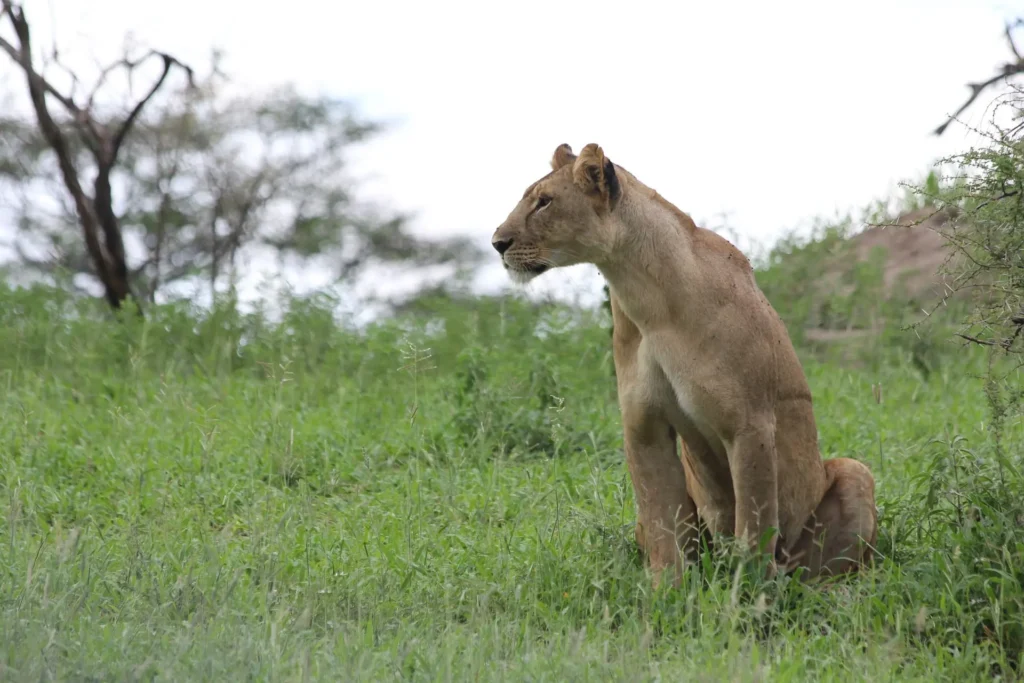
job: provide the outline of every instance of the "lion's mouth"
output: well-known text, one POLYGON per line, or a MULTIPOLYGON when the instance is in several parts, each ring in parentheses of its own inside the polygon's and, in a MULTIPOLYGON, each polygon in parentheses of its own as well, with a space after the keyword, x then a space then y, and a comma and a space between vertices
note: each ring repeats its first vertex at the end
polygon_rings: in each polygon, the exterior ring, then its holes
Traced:
POLYGON ((521 282, 526 282, 534 278, 547 271, 551 267, 542 263, 519 263, 511 265, 503 260, 503 265, 505 269, 514 280, 521 282))
POLYGON ((504 269, 515 272, 528 273, 535 275, 538 275, 543 273, 550 268, 548 265, 541 263, 532 263, 511 265, 503 260, 504 269))

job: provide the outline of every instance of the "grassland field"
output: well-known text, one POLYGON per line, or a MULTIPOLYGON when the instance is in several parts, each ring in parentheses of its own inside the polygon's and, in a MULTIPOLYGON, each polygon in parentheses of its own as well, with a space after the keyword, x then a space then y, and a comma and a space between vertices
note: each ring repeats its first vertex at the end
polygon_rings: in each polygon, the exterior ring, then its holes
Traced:
POLYGON ((115 324, 104 310, 49 290, 0 290, 0 681, 463 680, 597 681, 920 681, 1019 680, 1024 631, 1024 481, 1019 472, 1024 431, 1016 418, 994 432, 984 379, 988 355, 948 343, 931 371, 923 374, 901 346, 881 346, 861 362, 840 362, 800 349, 815 401, 823 455, 862 458, 877 475, 881 530, 876 567, 857 578, 823 586, 755 579, 731 558, 705 555, 678 590, 653 591, 633 539, 633 494, 625 466, 606 315, 512 298, 426 302, 420 311, 357 330, 335 320, 327 301, 294 299, 279 323, 224 307, 203 313, 172 304, 115 324))

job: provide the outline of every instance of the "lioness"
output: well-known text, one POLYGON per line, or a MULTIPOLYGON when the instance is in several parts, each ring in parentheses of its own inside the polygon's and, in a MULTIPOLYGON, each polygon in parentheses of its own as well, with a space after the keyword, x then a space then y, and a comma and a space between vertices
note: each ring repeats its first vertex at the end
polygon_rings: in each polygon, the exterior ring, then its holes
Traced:
POLYGON ((727 240, 694 224, 690 217, 607 158, 596 143, 585 146, 577 157, 564 143, 554 151, 552 172, 532 184, 491 240, 509 274, 524 283, 549 269, 586 262, 597 265, 609 284, 614 327, 613 346, 626 456, 638 507, 636 537, 658 582, 666 570, 677 584, 687 558, 695 558, 700 528, 742 539, 743 546, 768 553, 768 575, 803 567, 806 578, 854 571, 870 559, 877 532, 873 474, 862 462, 843 458, 821 460, 809 387, 785 327, 757 285, 748 259, 727 240), (682 456, 676 451, 677 434, 683 442, 682 456))

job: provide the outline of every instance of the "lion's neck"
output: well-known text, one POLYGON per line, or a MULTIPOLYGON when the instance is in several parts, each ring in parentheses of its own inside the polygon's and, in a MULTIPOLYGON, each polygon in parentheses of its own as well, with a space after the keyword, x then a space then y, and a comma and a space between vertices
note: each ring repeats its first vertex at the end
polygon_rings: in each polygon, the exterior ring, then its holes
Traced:
POLYGON ((621 232, 614 248, 605 262, 597 264, 627 314, 644 331, 670 324, 672 320, 687 319, 695 291, 694 281, 700 268, 693 250, 696 228, 689 217, 645 186, 634 181, 616 211, 621 223, 621 232))

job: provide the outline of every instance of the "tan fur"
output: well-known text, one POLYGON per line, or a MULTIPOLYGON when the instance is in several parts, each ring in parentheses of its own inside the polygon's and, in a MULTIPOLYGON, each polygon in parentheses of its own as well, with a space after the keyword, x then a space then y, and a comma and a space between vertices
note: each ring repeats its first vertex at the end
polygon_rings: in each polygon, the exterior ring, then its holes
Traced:
POLYGON ((689 217, 621 167, 609 163, 600 147, 591 143, 576 157, 567 145, 558 146, 551 160, 552 172, 531 185, 492 239, 512 277, 524 282, 551 268, 586 262, 596 264, 609 282, 614 323, 613 345, 626 456, 638 506, 637 539, 657 577, 669 569, 678 581, 686 557, 693 558, 700 525, 712 533, 738 537, 753 549, 766 534, 767 546, 760 547, 772 557, 769 573, 803 567, 805 577, 851 572, 870 560, 877 531, 873 476, 865 465, 849 459, 821 460, 809 387, 785 327, 756 284, 748 259, 724 238, 695 225, 689 217))
POLYGON ((576 158, 569 145, 564 143, 557 147, 553 156, 551 163, 552 170, 556 171, 567 164, 572 163, 576 158))

